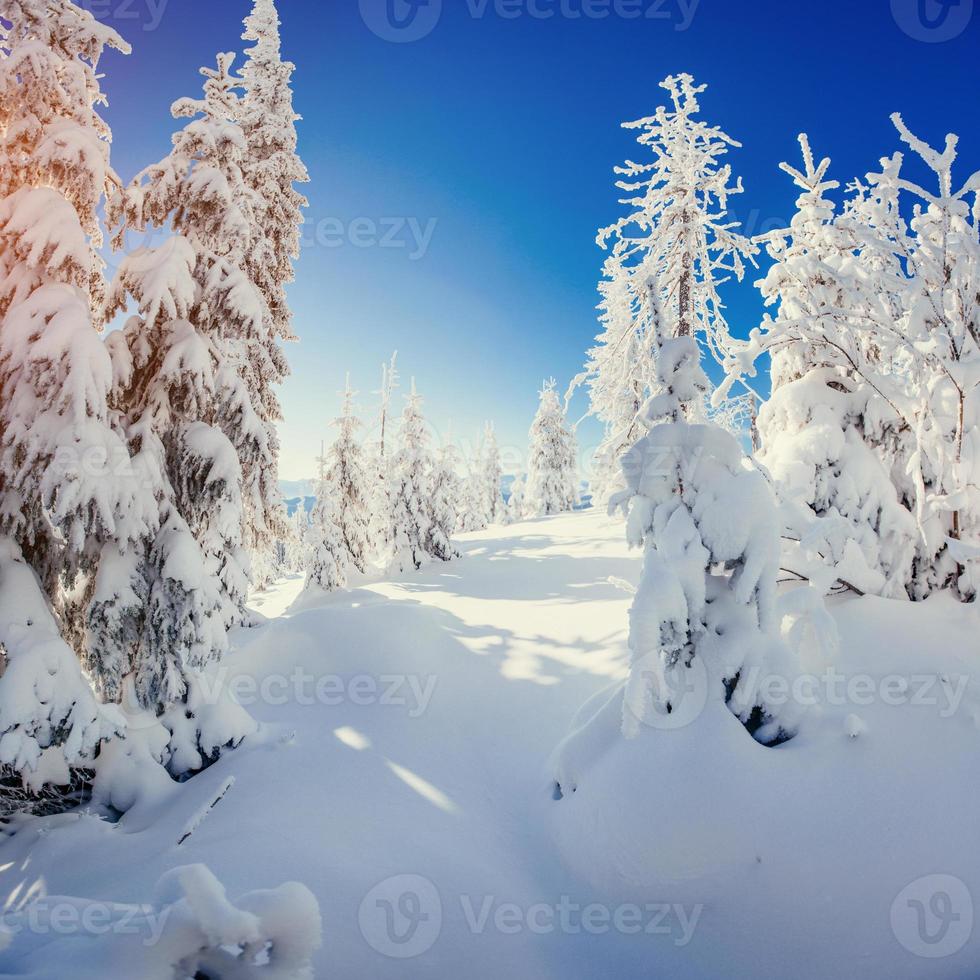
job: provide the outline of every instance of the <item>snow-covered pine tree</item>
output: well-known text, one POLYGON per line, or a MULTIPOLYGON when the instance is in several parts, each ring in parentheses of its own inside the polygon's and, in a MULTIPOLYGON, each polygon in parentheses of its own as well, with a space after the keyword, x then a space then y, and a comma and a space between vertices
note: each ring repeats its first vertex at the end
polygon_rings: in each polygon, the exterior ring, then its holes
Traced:
POLYGON ((655 332, 658 394, 648 400, 638 417, 650 430, 622 459, 627 488, 612 501, 628 510, 627 535, 631 545, 644 548, 643 574, 630 614, 631 671, 624 697, 623 732, 634 738, 645 724, 663 728, 663 719, 682 708, 683 697, 703 683, 723 694, 735 715, 762 741, 771 743, 785 738, 789 721, 782 721, 757 685, 768 669, 786 676, 789 654, 782 641, 775 602, 781 548, 775 502, 766 477, 748 463, 736 439, 716 425, 687 423, 687 406, 702 398, 711 385, 701 366, 698 342, 690 335, 675 336, 677 328, 659 312, 660 289, 651 289, 651 327, 655 332))
MULTIPOLYGON (((106 190, 118 181, 109 162, 110 131, 96 109, 106 101, 99 86, 99 63, 105 49, 130 50, 116 33, 68 0, 0 0, 0 579, 0 768, 9 767, 37 789, 45 782, 67 782, 68 767, 88 762, 102 739, 120 727, 121 715, 108 722, 66 640, 80 652, 95 581, 112 554, 153 531, 153 498, 133 472, 125 441, 114 426, 109 406, 113 367, 99 334, 105 292, 98 210, 106 190)), ((106 675, 118 671, 114 650, 106 652, 106 675)))
MULTIPOLYGON (((592 492, 598 502, 623 485, 617 460, 643 431, 636 421, 639 408, 657 391, 656 342, 652 335, 649 290, 655 281, 676 314, 671 323, 679 336, 696 336, 719 361, 725 358, 731 342, 716 284, 727 275, 743 278, 745 261, 758 250, 727 218, 727 198, 742 191, 740 182, 732 183, 731 167, 720 160, 738 142, 699 118, 699 96, 706 88, 686 73, 666 78, 660 85, 670 93, 671 107, 660 106, 653 116, 623 124, 626 129, 638 131, 637 142, 654 157, 646 162, 629 162, 616 168, 628 213, 598 234, 597 243, 609 251, 600 288, 600 320, 603 330, 583 372, 572 385, 587 383, 590 393, 590 412, 605 424, 605 436, 596 457, 592 492)), ((705 397, 684 407, 694 417, 705 416, 705 397)))
POLYGON ((497 524, 504 522, 506 507, 502 492, 502 468, 500 452, 493 423, 488 421, 485 427, 483 445, 480 460, 481 464, 485 515, 487 524, 497 524))
POLYGON ((370 465, 373 484, 369 532, 373 555, 379 566, 386 567, 390 561, 393 538, 393 441, 391 437, 391 400, 399 385, 396 350, 388 363, 382 366, 382 383, 379 391, 380 403, 378 422, 378 438, 370 465))
POLYGON ((24 559, 16 542, 8 536, 0 536, 0 819, 19 808, 37 808, 36 796, 46 784, 60 788, 71 783, 70 768, 89 765, 103 742, 124 732, 126 722, 115 705, 101 704, 82 673, 75 653, 65 642, 35 572, 24 559))
POLYGON ((296 509, 288 520, 288 535, 286 541, 286 567, 290 573, 305 573, 306 567, 306 541, 309 525, 309 515, 305 507, 305 503, 301 498, 296 509))
POLYGON ((526 478, 525 474, 521 473, 515 476, 511 487, 507 505, 507 523, 516 523, 524 519, 525 513, 525 506, 526 478))
POLYGON ((527 485, 525 499, 525 511, 532 516, 545 516, 573 510, 579 501, 575 440, 567 425, 562 404, 558 396, 554 379, 545 381, 541 392, 539 408, 529 433, 530 438, 527 485))
POLYGON ((980 455, 975 434, 980 417, 977 332, 980 256, 977 213, 968 200, 978 194, 976 175, 955 191, 952 173, 958 139, 949 135, 941 152, 914 137, 897 114, 893 119, 901 138, 936 177, 937 193, 930 192, 902 175, 902 153, 883 159, 881 170, 852 185, 852 196, 834 223, 851 255, 838 271, 829 260, 810 274, 818 299, 796 313, 767 320, 728 366, 738 376, 762 354, 800 340, 828 350, 822 355, 841 379, 845 392, 855 392, 859 434, 883 463, 902 505, 914 518, 916 534, 892 506, 876 518, 874 494, 862 503, 858 492, 849 490, 846 472, 840 483, 850 495, 851 514, 867 513, 863 521, 877 532, 882 566, 892 583, 905 581, 911 598, 920 599, 939 589, 954 588, 966 600, 977 594, 980 517, 976 488, 980 455), (911 537, 916 548, 910 576, 903 568, 911 537))
POLYGON ((391 473, 392 493, 392 545, 388 569, 396 574, 420 568, 429 557, 427 546, 431 537, 430 505, 432 485, 432 463, 428 436, 421 410, 422 398, 417 394, 414 378, 401 421, 399 450, 394 460, 391 473))
MULTIPOLYGON (((254 196, 249 216, 252 227, 251 243, 245 255, 244 269, 264 299, 266 318, 261 335, 251 341, 259 348, 249 356, 252 401, 266 429, 262 458, 246 460, 243 469, 244 495, 247 505, 244 543, 251 551, 262 553, 283 531, 285 516, 279 493, 279 442, 275 424, 283 419, 276 388, 290 372, 280 342, 294 340, 285 286, 294 279, 293 261, 299 257, 303 209, 308 202, 295 186, 309 181, 309 175, 297 151, 296 122, 301 118, 294 112, 290 82, 295 66, 281 57, 280 24, 274 0, 255 0, 252 11, 245 21, 244 40, 254 42, 246 51, 240 82, 245 93, 238 104, 237 118, 246 142, 241 164, 244 182, 254 196)), ((261 584, 261 568, 256 571, 257 584, 261 584)))
POLYGON ((457 531, 461 533, 480 531, 486 529, 488 525, 483 468, 482 450, 475 450, 463 463, 464 472, 461 476, 458 489, 457 514, 457 531))
POLYGON ((604 264, 604 277, 599 284, 601 333, 596 337, 597 345, 589 351, 585 370, 573 382, 570 393, 584 382, 589 387, 590 413, 604 424, 604 437, 593 457, 590 487, 594 502, 603 507, 614 493, 624 488, 620 458, 644 432, 636 418, 649 390, 649 381, 656 369, 649 363, 650 351, 643 343, 642 322, 629 273, 621 264, 618 255, 609 255, 604 264))
POLYGON ((849 349, 862 341, 861 329, 853 323, 850 310, 860 309, 864 285, 854 261, 855 237, 835 220, 835 205, 826 195, 839 185, 826 177, 830 160, 815 161, 806 135, 800 135, 804 169, 781 165, 802 192, 790 227, 764 236, 774 264, 759 285, 768 304, 779 303, 775 324, 767 319, 762 329, 777 342, 768 346, 772 354, 772 395, 759 415, 760 459, 777 481, 788 545, 783 565, 824 592, 836 581, 865 592, 895 597, 907 595, 917 533, 911 516, 901 504, 879 450, 885 430, 900 418, 853 366, 854 358, 849 349))
POLYGON ((861 347, 883 393, 903 366, 906 382, 906 434, 892 471, 919 527, 920 539, 911 588, 912 598, 923 598, 940 589, 951 588, 967 601, 976 598, 980 585, 980 291, 980 174, 973 174, 957 189, 953 176, 959 138, 950 133, 939 151, 914 135, 897 112, 891 117, 902 141, 935 178, 936 188, 931 191, 902 173, 902 153, 883 160, 881 172, 867 175, 870 186, 859 206, 851 210, 862 245, 861 261, 875 273, 865 306, 867 319, 874 327, 873 343, 861 347), (903 272, 897 294, 903 311, 895 323, 896 287, 888 273, 898 268, 903 272))
MULTIPOLYGON (((220 357, 213 338, 196 326, 201 293, 196 277, 199 259, 187 238, 174 237, 156 250, 139 250, 123 260, 110 297, 109 310, 124 309, 131 301, 139 312, 109 338, 115 378, 112 404, 133 451, 134 466, 156 493, 158 530, 119 555, 100 577, 97 593, 103 616, 90 618, 87 648, 89 667, 98 678, 103 695, 115 700, 121 696, 123 676, 133 672, 136 696, 141 706, 155 711, 180 702, 187 696, 189 674, 222 657, 227 647, 226 630, 233 616, 222 590, 221 565, 225 545, 232 556, 240 540, 240 473, 234 449, 220 429, 204 420, 214 419, 216 397, 215 364, 220 357), (112 673, 96 662, 117 649, 112 673)), ((244 591, 245 575, 239 570, 233 580, 244 591)))
POLYGON ((362 424, 354 412, 354 400, 356 393, 352 390, 348 374, 344 393, 342 414, 333 423, 339 434, 330 451, 329 482, 336 490, 336 519, 341 529, 351 563, 358 572, 364 573, 370 558, 370 491, 362 449, 356 435, 362 424))
POLYGON ((452 541, 452 537, 456 531, 459 520, 457 509, 460 493, 459 459, 455 445, 450 439, 443 444, 436 456, 433 467, 431 493, 429 500, 429 529, 426 544, 426 552, 436 560, 448 561, 460 556, 452 541))
POLYGON ((109 203, 108 216, 116 228, 115 243, 121 248, 128 230, 143 232, 148 225, 171 226, 175 236, 157 250, 139 250, 122 263, 114 291, 113 308, 123 309, 130 295, 142 313, 127 326, 124 346, 130 363, 116 373, 124 379, 121 399, 130 418, 143 414, 150 386, 157 378, 166 386, 174 382, 166 376, 177 371, 190 396, 177 403, 180 425, 168 433, 153 423, 167 452, 166 471, 177 511, 204 553, 207 572, 219 581, 226 627, 245 621, 249 563, 242 535, 263 505, 250 480, 248 498, 243 498, 244 472, 254 473, 269 457, 268 430, 263 419, 258 382, 267 365, 261 354, 266 304, 244 268, 251 241, 254 197, 242 178, 245 138, 235 121, 239 111, 232 54, 220 54, 216 69, 201 69, 205 79, 203 100, 181 99, 173 105, 173 116, 192 119, 174 138, 171 154, 142 172, 109 203))
POLYGON ((339 489, 328 475, 328 459, 321 457, 319 461, 319 472, 316 503, 310 515, 309 525, 305 530, 306 562, 306 589, 317 588, 327 592, 347 588, 350 558, 338 518, 337 497, 339 489))

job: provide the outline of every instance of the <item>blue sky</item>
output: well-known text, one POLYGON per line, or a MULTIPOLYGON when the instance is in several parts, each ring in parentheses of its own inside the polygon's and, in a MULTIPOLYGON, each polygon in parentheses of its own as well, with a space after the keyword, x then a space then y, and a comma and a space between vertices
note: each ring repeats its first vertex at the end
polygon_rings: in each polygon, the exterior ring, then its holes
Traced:
MULTIPOLYGON (((284 389, 283 477, 308 477, 349 369, 365 416, 374 416, 380 364, 397 348, 406 382, 414 374, 435 430, 444 433, 450 420, 460 441, 474 443, 486 419, 494 419, 503 445, 523 448, 542 379, 554 375, 563 387, 578 370, 595 333, 595 287, 602 261, 594 233, 619 215, 612 168, 634 152, 635 144, 619 123, 652 113, 661 100, 660 79, 684 70, 710 86, 702 99, 703 116, 745 144, 730 160, 747 188, 731 209, 751 233, 788 222, 796 194, 777 164, 797 160, 796 135, 806 130, 817 154, 831 156, 838 180, 862 175, 900 146, 887 116, 900 109, 913 131, 937 144, 948 130, 960 133, 960 176, 980 168, 977 97, 980 80, 980 13, 969 0, 825 0, 821 4, 735 0, 430 0, 413 13, 404 0, 280 0, 285 53, 298 67, 294 82, 301 150, 312 177, 305 243, 290 296, 302 342, 289 349, 294 374, 284 389), (409 27, 393 28, 387 4, 409 27)), ((176 98, 199 92, 198 69, 220 50, 242 50, 240 22, 250 7, 248 0, 86 0, 85 4, 133 43, 132 57, 108 56, 103 63, 116 168, 124 179, 167 152, 174 127, 168 108, 176 98)), ((741 334, 758 323, 762 306, 751 284, 728 292, 730 321, 741 334)), ((594 442, 595 428, 585 425, 582 444, 594 442)))

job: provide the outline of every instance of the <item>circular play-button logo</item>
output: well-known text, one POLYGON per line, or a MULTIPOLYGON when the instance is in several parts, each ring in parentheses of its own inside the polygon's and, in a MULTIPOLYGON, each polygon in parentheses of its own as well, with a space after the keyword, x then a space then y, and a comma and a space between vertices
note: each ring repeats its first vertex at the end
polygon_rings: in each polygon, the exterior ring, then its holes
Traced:
POLYGON ((419 875, 405 874, 386 879, 371 889, 361 902, 358 914, 358 920, 361 933, 368 945, 384 956, 395 959, 408 959, 422 955, 435 944, 441 931, 442 921, 442 905, 438 890, 430 880, 419 875))
POLYGON ((420 40, 432 33, 440 18, 442 10, 442 0, 359 0, 361 16, 367 27, 377 36, 383 40, 395 43, 408 43, 420 40))

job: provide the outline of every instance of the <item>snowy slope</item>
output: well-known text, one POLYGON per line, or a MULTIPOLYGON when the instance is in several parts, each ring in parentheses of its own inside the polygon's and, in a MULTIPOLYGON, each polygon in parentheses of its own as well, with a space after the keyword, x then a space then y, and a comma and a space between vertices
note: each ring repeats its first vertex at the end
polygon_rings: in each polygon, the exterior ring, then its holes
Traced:
MULTIPOLYGON (((959 940, 969 908, 955 885, 940 881, 959 916, 925 952, 957 950, 938 959, 916 955, 904 897, 892 925, 893 903, 905 887, 927 875, 950 875, 980 898, 980 774, 975 687, 943 718, 942 707, 825 705, 813 711, 800 737, 775 750, 755 745, 722 705, 711 704, 684 730, 645 732, 629 743, 617 733, 619 700, 607 692, 625 676, 628 595, 607 580, 636 581, 640 560, 625 549, 622 526, 590 511, 467 535, 462 560, 328 598, 318 608, 288 611, 301 583, 294 580, 261 600, 267 626, 238 633, 228 676, 263 727, 263 733, 187 784, 158 812, 132 811, 116 824, 78 813, 40 821, 0 846, 0 890, 11 908, 48 894, 137 903, 150 902, 156 879, 173 866, 206 863, 233 896, 295 880, 312 889, 324 918, 316 977, 787 977, 966 977, 980 975, 980 939, 959 940), (611 704, 582 740, 550 759, 584 704, 611 704), (554 772, 561 772, 564 796, 556 800, 554 772), (223 800, 200 816, 233 776, 223 800)), ((975 675, 977 614, 942 598, 919 607, 866 600, 841 602, 835 612, 843 631, 842 663, 848 673, 975 675)), ((0 976, 31 976, 32 950, 62 936, 19 934, 0 955, 0 976)))

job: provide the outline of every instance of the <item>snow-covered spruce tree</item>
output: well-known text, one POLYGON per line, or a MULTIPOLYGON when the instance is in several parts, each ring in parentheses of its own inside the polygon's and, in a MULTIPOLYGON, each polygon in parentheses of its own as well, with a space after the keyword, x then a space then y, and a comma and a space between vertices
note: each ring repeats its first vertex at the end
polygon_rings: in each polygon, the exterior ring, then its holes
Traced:
POLYGON ((464 464, 465 471, 461 477, 458 490, 459 494, 456 508, 457 512, 457 530, 462 533, 481 531, 488 527, 482 457, 477 453, 464 464))
POLYGON ((507 523, 516 523, 524 519, 525 511, 526 475, 517 473, 512 483, 507 504, 507 523))
POLYGON ((571 390, 586 382, 589 392, 590 412, 604 424, 604 437, 593 457, 590 487, 594 501, 602 507, 614 493, 624 488, 620 458, 644 432, 636 418, 649 390, 649 380, 655 370, 649 362, 650 351, 642 342, 642 319, 628 271, 624 269, 616 255, 609 255, 604 264, 604 277, 599 284, 601 333, 596 337, 597 345, 589 351, 585 369, 573 382, 571 390))
POLYGON ((429 502, 429 527, 425 551, 436 560, 448 561, 460 556, 452 541, 452 537, 456 531, 459 519, 457 509, 460 493, 459 459, 455 445, 450 439, 440 449, 434 461, 429 502))
MULTIPOLYGON (((156 250, 140 250, 123 260, 110 299, 110 311, 134 303, 138 313, 108 339, 115 371, 113 405, 132 448, 135 467, 147 477, 157 496, 157 531, 118 556, 100 577, 97 595, 104 611, 100 621, 92 617, 89 626, 90 669, 111 650, 120 650, 119 664, 110 676, 105 665, 97 672, 104 695, 116 701, 120 695, 123 676, 133 673, 136 695, 142 707, 159 711, 186 698, 189 675, 221 657, 227 648, 226 632, 234 614, 222 589, 222 564, 240 544, 240 471, 233 446, 214 423, 216 392, 215 363, 221 358, 213 338, 198 326, 202 292, 196 278, 199 259, 187 238, 175 237, 156 250)), ((244 591, 244 573, 235 568, 233 581, 244 591)))
POLYGON ((427 548, 432 532, 432 521, 430 507, 432 484, 432 462, 429 446, 429 438, 421 411, 422 398, 417 394, 414 379, 401 420, 399 449, 393 462, 391 473, 392 497, 392 534, 391 557, 388 567, 391 572, 398 573, 420 568, 430 557, 427 548))
POLYGON ((481 463, 485 516, 488 524, 497 524, 504 522, 506 507, 502 492, 502 468, 500 452, 493 423, 488 422, 485 427, 483 445, 481 455, 481 463))
POLYGON ((914 514, 921 535, 910 589, 915 599, 952 587, 964 599, 974 599, 980 587, 980 290, 980 174, 973 174, 958 190, 952 177, 959 138, 949 134, 940 152, 913 135, 897 112, 891 118, 902 140, 934 177, 937 187, 932 192, 902 174, 903 159, 900 152, 883 161, 882 172, 867 175, 871 187, 861 204, 852 210, 858 235, 863 235, 861 260, 879 274, 866 304, 875 344, 863 344, 864 357, 876 367, 882 390, 899 370, 907 378, 905 420, 911 436, 901 446, 893 473, 902 478, 899 489, 914 514), (898 265, 904 273, 901 289, 902 316, 894 323, 896 286, 886 275, 898 265), (911 212, 911 220, 906 223, 901 215, 911 212))
POLYGON ((789 654, 781 639, 775 605, 780 546, 775 504, 767 479, 747 461, 736 439, 716 425, 687 423, 685 407, 706 394, 710 382, 701 367, 698 343, 692 336, 670 336, 677 328, 659 314, 654 293, 651 325, 659 339, 656 352, 657 380, 662 392, 648 400, 638 417, 650 430, 622 459, 627 488, 612 501, 628 510, 627 533, 631 545, 644 548, 643 574, 630 614, 631 670, 624 697, 623 732, 634 738, 645 724, 664 728, 663 719, 681 708, 684 695, 705 683, 723 693, 731 709, 760 741, 771 743, 784 739, 787 725, 765 701, 758 682, 771 670, 785 675, 789 654))
MULTIPOLYGON (((247 360, 262 329, 263 300, 242 269, 243 255, 248 246, 250 197, 237 166, 244 148, 242 133, 233 123, 236 105, 230 55, 220 55, 217 70, 205 70, 204 100, 182 100, 174 105, 175 117, 196 117, 174 137, 172 154, 146 170, 108 203, 107 214, 120 248, 128 231, 170 225, 174 234, 158 249, 139 249, 122 262, 108 305, 110 314, 134 306, 138 312, 110 341, 115 379, 113 406, 127 434, 136 461, 156 491, 159 532, 119 557, 116 573, 103 577, 98 592, 121 638, 130 645, 134 703, 158 715, 169 736, 161 759, 175 776, 203 767, 255 728, 251 719, 219 688, 217 698, 204 691, 202 674, 225 652, 227 628, 244 620, 249 565, 243 543, 242 461, 264 458, 265 429, 251 399, 247 360)), ((90 650, 102 649, 108 634, 92 625, 90 650)))
POLYGON ((567 426, 564 411, 557 392, 554 379, 546 380, 540 395, 539 408, 529 433, 530 440, 527 485, 525 497, 525 511, 531 516, 545 516, 573 510, 579 501, 575 439, 567 426))
MULTIPOLYGON (((308 202, 295 186, 309 181, 309 175, 297 152, 296 114, 293 108, 290 83, 295 66, 281 58, 279 20, 274 0, 255 0, 251 14, 246 18, 243 39, 254 44, 247 49, 240 79, 244 94, 238 104, 237 118, 246 142, 241 164, 244 183, 254 195, 250 215, 252 235, 243 266, 264 299, 266 318, 262 332, 252 340, 259 347, 248 359, 252 401, 265 427, 264 458, 243 460, 244 495, 246 506, 245 546, 254 552, 266 551, 283 531, 285 516, 279 493, 279 441, 275 426, 283 417, 276 389, 290 372, 280 342, 294 340, 285 287, 294 279, 293 262, 299 255, 303 209, 308 202)), ((262 584, 261 565, 255 572, 256 584, 262 584)))
POLYGON ((352 389, 348 375, 344 393, 342 415, 333 422, 339 434, 330 451, 328 478, 336 493, 336 519, 341 529, 351 564, 359 572, 364 573, 370 558, 370 490, 362 450, 357 438, 361 423, 354 411, 354 398, 356 394, 352 389))
MULTIPOLYGON (((851 186, 853 194, 835 224, 854 256, 839 273, 825 261, 816 304, 808 299, 807 315, 782 316, 764 323, 729 366, 737 374, 761 354, 802 339, 812 346, 828 349, 825 355, 862 412, 860 434, 882 460, 901 502, 916 521, 915 552, 907 591, 916 600, 951 586, 965 599, 976 595, 978 570, 975 543, 980 532, 977 486, 979 452, 975 436, 978 415, 977 330, 980 266, 976 209, 968 201, 978 193, 975 175, 955 191, 951 172, 956 156, 957 137, 949 136, 942 153, 917 140, 896 114, 893 118, 902 139, 935 175, 939 190, 933 194, 902 175, 902 154, 883 159, 882 170, 851 186)), ((881 559, 900 569, 909 532, 900 516, 877 521, 881 559)))
POLYGON ((149 381, 155 373, 176 371, 175 357, 195 379, 189 397, 178 404, 181 425, 169 433, 156 429, 167 450, 167 473, 177 510, 205 554, 207 572, 219 581, 226 627, 245 621, 249 563, 242 536, 262 504, 251 481, 243 498, 244 473, 254 473, 269 457, 268 430, 263 418, 257 379, 265 369, 261 348, 266 304, 245 270, 245 256, 251 244, 253 195, 245 185, 240 166, 246 149, 243 133, 234 120, 239 112, 231 54, 220 54, 217 69, 201 69, 205 79, 203 100, 180 99, 173 107, 174 116, 192 119, 174 138, 171 154, 142 172, 110 202, 108 217, 117 230, 114 242, 121 248, 128 230, 143 232, 148 225, 171 226, 175 236, 159 249, 139 251, 123 262, 114 291, 113 308, 124 308, 127 294, 134 298, 143 315, 127 327, 125 346, 132 363, 131 372, 117 371, 124 379, 122 400, 130 416, 142 410, 149 381), (154 330, 170 331, 173 337, 147 340, 154 330), (160 358, 172 345, 176 350, 169 361, 160 358))
MULTIPOLYGON (((728 276, 743 277, 745 260, 758 250, 727 218, 727 198, 742 191, 741 182, 732 182, 731 167, 720 159, 739 143, 699 118, 699 96, 707 86, 697 85, 689 74, 668 77, 660 86, 670 93, 671 106, 658 108, 654 116, 623 124, 626 129, 638 131, 637 141, 653 158, 616 167, 627 213, 597 235, 598 244, 609 251, 600 288, 600 318, 603 328, 583 373, 572 384, 588 383, 591 413, 604 422, 606 433, 596 457, 592 492, 599 502, 623 484, 617 460, 643 431, 636 421, 639 408, 657 391, 656 343, 651 326, 652 306, 648 293, 655 282, 665 305, 671 307, 673 328, 679 336, 694 336, 721 361, 731 341, 717 287, 728 276)), ((705 416, 705 397, 684 407, 691 418, 705 416)))
POLYGON ((800 136, 804 169, 781 165, 802 191, 790 228, 765 235, 767 249, 775 263, 759 285, 768 304, 779 303, 775 321, 763 323, 763 331, 779 341, 772 344, 772 395, 759 415, 760 459, 777 481, 788 545, 783 565, 824 592, 838 582, 861 592, 904 597, 911 577, 916 531, 910 514, 902 505, 879 450, 885 428, 899 417, 854 367, 850 350, 861 335, 848 312, 860 307, 865 286, 854 261, 855 237, 835 220, 835 205, 826 195, 839 185, 826 177, 830 161, 815 162, 806 135, 800 136))
POLYGON ((152 528, 153 500, 133 474, 125 442, 113 426, 108 404, 113 369, 98 332, 104 298, 103 264, 95 251, 102 244, 97 212, 106 189, 118 180, 109 167, 109 130, 96 108, 106 101, 100 90, 98 68, 104 49, 130 50, 116 33, 67 0, 0 0, 0 723, 0 773, 18 775, 36 790, 46 783, 68 783, 68 768, 88 763, 102 740, 121 728, 122 716, 99 705, 66 639, 80 651, 91 591, 104 553, 138 540, 152 528))
POLYGON ((319 477, 317 487, 317 499, 310 517, 309 525, 305 530, 306 566, 306 589, 317 588, 327 592, 346 588, 351 561, 340 522, 337 501, 339 488, 330 477, 328 471, 328 460, 321 458, 319 462, 319 477))
POLYGON ((393 538, 393 441, 391 437, 391 400, 399 385, 399 376, 397 368, 397 352, 394 352, 389 363, 382 366, 382 383, 379 391, 380 403, 378 422, 378 437, 369 465, 372 485, 369 533, 373 557, 379 566, 386 567, 390 561, 393 538))
MULTIPOLYGON (((124 733, 125 721, 115 705, 106 705, 99 701, 81 670, 77 656, 64 639, 34 570, 24 559, 16 542, 5 534, 0 537, 0 820, 19 809, 43 810, 45 804, 37 796, 45 786, 66 787, 71 783, 71 769, 89 766, 103 742, 124 733)), ((63 791, 56 792, 49 801, 53 810, 64 809, 63 791)))
POLYGON ((288 520, 288 534, 286 540, 286 555, 285 562, 287 570, 291 573, 306 573, 306 540, 309 527, 309 515, 306 510, 304 502, 301 498, 296 509, 288 520))

